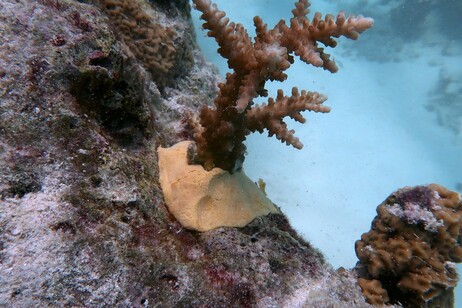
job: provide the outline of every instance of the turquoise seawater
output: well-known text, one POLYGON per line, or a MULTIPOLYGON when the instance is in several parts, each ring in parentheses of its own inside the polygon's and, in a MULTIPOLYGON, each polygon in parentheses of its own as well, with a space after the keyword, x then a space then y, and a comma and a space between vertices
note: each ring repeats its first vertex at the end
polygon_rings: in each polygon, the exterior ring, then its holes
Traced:
MULTIPOLYGON (((396 0, 346 1, 329 1, 313 0, 311 10, 335 15, 340 11, 373 17, 376 24, 356 41, 341 38, 336 49, 327 49, 339 66, 339 73, 333 74, 297 61, 287 72, 290 78, 284 83, 268 83, 269 96, 275 97, 278 88, 288 93, 292 87, 320 92, 330 97, 325 104, 333 108, 330 114, 306 114, 307 124, 289 123, 305 146, 301 151, 281 144, 278 140, 257 134, 251 135, 247 140, 248 153, 244 166, 245 172, 256 181, 261 178, 266 182, 268 195, 287 215, 296 229, 324 253, 333 266, 351 268, 357 261, 354 250, 354 242, 369 229, 377 206, 391 193, 401 187, 432 183, 438 183, 452 190, 462 190, 462 90, 462 24, 457 20, 462 11, 462 2, 449 0, 441 1, 396 0)), ((241 23, 254 35, 253 18, 257 14, 271 27, 282 18, 289 21, 295 0, 243 0, 237 1, 215 0, 219 7, 233 21, 241 23)), ((216 65, 223 76, 228 70, 226 62, 216 52, 217 46, 213 38, 206 37, 200 26, 199 13, 195 11, 193 15, 199 43, 208 60, 216 65)), ((462 284, 456 289, 456 307, 462 307, 462 284)), ((258 98, 257 103, 266 101, 258 98)))

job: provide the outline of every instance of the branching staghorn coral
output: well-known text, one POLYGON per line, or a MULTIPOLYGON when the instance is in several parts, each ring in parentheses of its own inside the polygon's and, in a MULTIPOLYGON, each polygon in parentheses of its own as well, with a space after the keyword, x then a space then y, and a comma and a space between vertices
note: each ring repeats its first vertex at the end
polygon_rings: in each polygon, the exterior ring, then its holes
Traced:
POLYGON ((293 15, 288 26, 283 19, 270 31, 259 16, 254 18, 256 37, 252 40, 243 26, 229 21, 224 12, 218 10, 217 6, 208 0, 193 0, 196 8, 202 12, 201 18, 205 20, 203 28, 208 30, 208 36, 214 37, 220 47, 217 52, 228 60, 228 66, 235 71, 227 74, 225 82, 220 84, 218 96, 214 102, 215 108, 203 107, 200 112, 199 119, 194 121, 196 149, 191 161, 200 163, 208 170, 218 167, 231 172, 239 170, 244 160, 245 145, 243 143, 247 135, 256 131, 262 133, 265 128, 269 131, 269 136, 275 135, 282 142, 300 149, 303 145, 294 135, 294 131, 287 128, 284 118, 288 116, 301 123, 305 122, 302 111, 329 112, 330 108, 323 105, 326 97, 318 93, 302 91, 299 93, 297 88, 293 88, 291 96, 284 96, 283 92, 279 91, 276 100, 270 98, 267 105, 253 106, 253 100, 259 96, 267 96, 265 85, 266 81, 284 81, 288 77, 284 72, 294 61, 293 53, 306 63, 323 68, 333 73, 337 71, 337 66, 317 43, 321 43, 328 47, 336 47, 336 42, 333 38, 344 36, 350 39, 357 39, 358 35, 373 25, 373 19, 360 16, 346 17, 344 13, 339 13, 337 18, 329 14, 323 19, 321 13, 316 13, 311 21, 307 17, 310 4, 308 0, 299 0, 292 11, 293 15))

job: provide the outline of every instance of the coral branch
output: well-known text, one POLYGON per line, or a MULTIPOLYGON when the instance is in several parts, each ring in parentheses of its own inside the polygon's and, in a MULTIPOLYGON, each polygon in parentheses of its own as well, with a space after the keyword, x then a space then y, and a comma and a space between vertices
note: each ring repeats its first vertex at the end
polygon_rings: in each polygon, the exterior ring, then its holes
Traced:
POLYGON ((362 16, 346 18, 344 13, 339 13, 336 19, 331 15, 327 15, 323 21, 321 13, 316 13, 312 21, 307 18, 310 4, 308 0, 299 0, 292 11, 293 16, 288 27, 282 19, 271 31, 259 16, 253 18, 257 36, 252 40, 243 26, 232 22, 209 0, 193 0, 196 8, 202 12, 201 18, 205 20, 203 28, 208 30, 208 36, 214 37, 219 45, 218 51, 227 61, 229 68, 235 72, 227 75, 226 82, 219 85, 220 91, 214 103, 216 108, 205 107, 200 111, 199 120, 194 123, 197 151, 195 156, 196 162, 200 162, 208 171, 216 166, 231 172, 240 168, 244 159, 245 147, 243 143, 248 133, 267 129, 270 137, 274 135, 281 141, 300 149, 303 145, 294 135, 294 131, 288 129, 282 118, 289 116, 300 122, 306 121, 300 113, 307 110, 318 112, 329 112, 329 108, 321 105, 327 98, 317 93, 294 90, 291 97, 285 97, 280 90, 276 99, 269 99, 268 103, 261 106, 252 106, 255 98, 268 95, 265 86, 266 81, 284 81, 288 76, 284 73, 294 61, 293 54, 299 56, 304 62, 333 72, 337 72, 337 67, 323 48, 318 47, 318 41, 328 47, 335 47, 337 43, 333 38, 344 36, 350 39, 357 39, 358 35, 373 25, 373 20, 362 16))
POLYGON ((294 135, 294 130, 287 130, 287 126, 283 119, 287 116, 301 123, 305 123, 306 119, 302 116, 301 112, 306 110, 310 111, 326 113, 331 109, 321 104, 328 98, 316 92, 307 92, 303 90, 300 94, 295 86, 292 90, 292 96, 288 97, 284 95, 282 90, 279 90, 276 100, 269 98, 268 105, 256 106, 247 112, 247 126, 249 130, 253 132, 257 131, 262 133, 265 128, 267 129, 270 137, 274 135, 281 141, 298 149, 302 149, 303 145, 294 135))

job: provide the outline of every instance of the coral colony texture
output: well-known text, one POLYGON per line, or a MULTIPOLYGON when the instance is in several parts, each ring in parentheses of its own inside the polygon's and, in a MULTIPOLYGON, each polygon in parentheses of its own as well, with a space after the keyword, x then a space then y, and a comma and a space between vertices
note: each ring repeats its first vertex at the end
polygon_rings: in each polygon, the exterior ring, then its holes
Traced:
POLYGON ((136 58, 143 62, 143 64, 149 71, 160 71, 166 74, 173 66, 176 50, 174 46, 173 40, 176 34, 172 27, 164 27, 153 21, 152 17, 144 11, 149 8, 147 4, 144 4, 146 8, 143 9, 143 3, 137 1, 119 0, 102 0, 101 3, 109 18, 136 58))
POLYGON ((193 41, 188 39, 184 41, 179 37, 181 32, 176 31, 173 24, 167 23, 164 25, 160 23, 161 15, 155 13, 150 5, 139 1, 125 0, 101 0, 97 2, 102 9, 107 15, 116 32, 120 38, 129 48, 134 55, 152 75, 159 87, 173 82, 172 78, 176 77, 183 71, 191 67, 192 63, 192 57, 190 51, 186 44, 192 45, 193 41), (181 66, 177 65, 181 62, 181 66))
POLYGON ((219 93, 214 102, 215 108, 204 106, 201 110, 198 122, 195 123, 195 138, 197 149, 196 161, 201 163, 208 170, 217 167, 233 172, 241 167, 244 159, 245 146, 243 142, 249 133, 257 131, 261 133, 267 128, 269 136, 276 136, 280 141, 299 149, 304 145, 294 135, 294 131, 288 129, 283 119, 288 116, 299 122, 306 122, 301 111, 330 112, 330 108, 322 105, 327 97, 315 92, 299 91, 294 87, 290 96, 286 96, 280 89, 276 99, 270 98, 267 105, 253 106, 253 99, 259 96, 266 96, 265 81, 284 81, 288 76, 284 73, 294 61, 294 54, 306 63, 333 72, 337 72, 337 67, 319 43, 327 47, 335 47, 337 43, 333 38, 344 36, 350 39, 357 39, 359 34, 373 26, 372 18, 348 16, 340 12, 337 17, 327 14, 323 20, 321 13, 316 13, 311 21, 308 17, 310 3, 306 0, 297 1, 289 26, 283 19, 270 31, 259 16, 254 18, 256 37, 252 40, 242 25, 229 22, 224 13, 208 0, 193 0, 197 10, 202 12, 201 18, 205 20, 203 28, 208 30, 208 36, 214 37, 220 47, 218 51, 222 57, 227 59, 229 68, 234 72, 226 74, 226 82, 219 84, 219 93))
POLYGON ((358 281, 368 302, 375 305, 381 305, 389 303, 400 303, 406 306, 415 307, 453 307, 453 290, 458 280, 457 270, 455 264, 462 261, 462 201, 460 195, 435 184, 400 189, 387 198, 377 209, 378 214, 374 220, 370 231, 362 235, 361 240, 356 241, 356 252, 360 262, 359 268, 360 276, 358 281))

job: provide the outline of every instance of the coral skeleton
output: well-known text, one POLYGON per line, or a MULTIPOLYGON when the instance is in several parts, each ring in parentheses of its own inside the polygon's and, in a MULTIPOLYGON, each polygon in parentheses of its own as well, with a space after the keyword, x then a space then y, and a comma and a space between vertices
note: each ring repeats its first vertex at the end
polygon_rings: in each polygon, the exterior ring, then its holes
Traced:
POLYGON ((327 97, 315 92, 299 91, 294 87, 290 96, 286 96, 279 90, 276 99, 269 98, 268 103, 260 106, 254 105, 253 100, 260 96, 267 96, 266 81, 284 81, 288 76, 284 73, 294 62, 294 54, 306 63, 333 72, 337 72, 337 66, 318 44, 321 43, 327 47, 335 47, 337 43, 334 39, 342 36, 354 40, 358 38, 359 34, 373 26, 373 19, 360 16, 347 16, 342 12, 335 17, 327 14, 323 20, 321 13, 315 13, 311 21, 307 16, 310 4, 308 0, 299 0, 292 11, 293 15, 288 26, 284 20, 279 21, 271 31, 259 16, 254 18, 256 36, 252 41, 243 25, 230 22, 224 13, 208 0, 192 0, 196 8, 202 12, 201 18, 205 20, 203 28, 208 30, 208 36, 214 37, 219 46, 218 53, 228 61, 228 65, 234 72, 227 74, 225 82, 219 85, 219 93, 214 102, 215 108, 204 106, 200 112, 199 119, 194 122, 195 133, 194 137, 197 147, 197 152, 194 159, 203 165, 206 171, 216 167, 232 172, 240 169, 244 160, 245 145, 243 143, 247 135, 257 131, 261 133, 266 129, 270 136, 274 136, 281 141, 300 150, 304 146, 284 121, 285 116, 302 123, 306 122, 302 112, 307 111, 326 113, 331 109, 323 104, 327 97))

